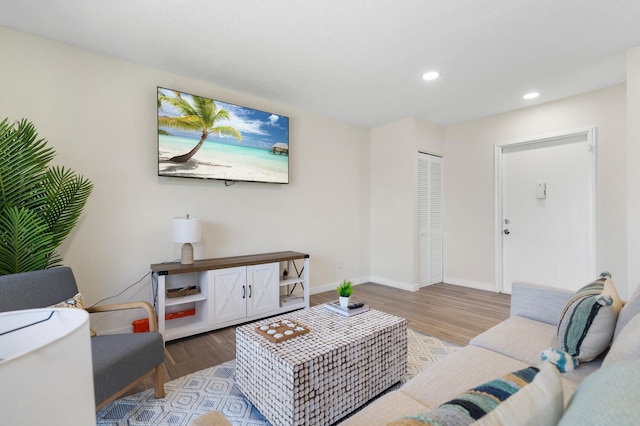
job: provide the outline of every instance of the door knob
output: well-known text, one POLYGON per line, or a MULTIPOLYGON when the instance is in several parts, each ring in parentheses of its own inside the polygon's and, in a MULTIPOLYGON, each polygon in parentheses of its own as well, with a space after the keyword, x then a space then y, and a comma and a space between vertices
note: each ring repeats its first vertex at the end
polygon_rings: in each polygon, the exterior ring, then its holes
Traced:
POLYGON ((509 235, 510 233, 509 229, 506 229, 503 231, 505 235, 509 235))

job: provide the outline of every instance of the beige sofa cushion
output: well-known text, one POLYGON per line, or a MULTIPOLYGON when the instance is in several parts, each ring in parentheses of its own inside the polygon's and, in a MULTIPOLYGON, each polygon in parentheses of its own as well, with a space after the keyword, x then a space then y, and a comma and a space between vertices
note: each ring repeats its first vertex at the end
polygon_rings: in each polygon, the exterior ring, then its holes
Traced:
POLYGON ((514 359, 474 346, 466 346, 440 360, 417 375, 408 382, 400 389, 385 395, 374 401, 354 416, 340 424, 351 426, 357 425, 368 426, 384 425, 393 420, 403 416, 430 410, 451 399, 462 392, 510 372, 519 370, 528 366, 514 359))
POLYGON ((552 347, 558 347, 556 332, 556 327, 552 325, 517 316, 512 316, 471 340, 470 345, 477 346, 494 351, 519 360, 529 365, 538 366, 542 363, 540 357, 542 351, 552 347))
MULTIPOLYGON (((471 340, 470 345, 481 347, 519 360, 528 365, 542 366, 541 355, 542 351, 552 347, 558 347, 556 327, 551 325, 517 316, 512 316, 471 340)), ((563 378, 575 381, 574 388, 590 374, 600 368, 603 357, 601 356, 592 361, 585 363, 581 363, 577 369, 563 374, 563 378)))
MULTIPOLYGON (((389 393, 375 400, 359 412, 341 423, 346 426, 381 426, 401 417, 430 410, 454 398, 463 392, 486 382, 500 377, 510 372, 520 370, 529 366, 525 363, 489 350, 474 346, 467 346, 444 358, 421 372, 408 382, 400 389, 389 393)), ((562 386, 565 404, 578 386, 576 382, 562 378, 562 386)))
POLYGON ((442 359, 432 366, 424 370, 404 385, 401 389, 405 394, 429 407, 436 407, 452 399, 460 393, 493 379, 499 378, 505 374, 525 368, 530 366, 522 362, 476 346, 466 346, 442 359))
POLYGON ((384 426, 390 421, 394 419, 410 413, 420 412, 432 409, 400 391, 397 390, 384 395, 365 407, 353 416, 340 423, 340 425, 349 426, 384 426))

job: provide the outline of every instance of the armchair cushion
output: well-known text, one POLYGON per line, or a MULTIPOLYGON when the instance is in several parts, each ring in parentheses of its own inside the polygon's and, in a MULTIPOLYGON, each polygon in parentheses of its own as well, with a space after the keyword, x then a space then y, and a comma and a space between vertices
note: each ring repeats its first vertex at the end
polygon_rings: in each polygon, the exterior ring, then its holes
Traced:
POLYGON ((64 300, 74 297, 78 292, 77 285, 71 269, 66 267, 48 269, 0 276, 0 312, 49 307, 64 300))
POLYGON ((96 405, 127 386, 134 377, 140 377, 151 370, 164 361, 164 346, 161 333, 148 332, 146 333, 136 333, 105 335, 98 335, 92 339, 92 351, 95 388, 95 395, 96 405))

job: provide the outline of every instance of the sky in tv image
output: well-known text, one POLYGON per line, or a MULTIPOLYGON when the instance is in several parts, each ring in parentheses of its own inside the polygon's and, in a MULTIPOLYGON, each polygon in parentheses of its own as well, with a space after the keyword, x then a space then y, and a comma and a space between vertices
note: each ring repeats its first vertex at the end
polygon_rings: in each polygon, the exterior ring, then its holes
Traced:
POLYGON ((204 97, 162 88, 158 88, 158 152, 159 176, 169 176, 278 183, 288 183, 288 117, 223 102, 204 97))

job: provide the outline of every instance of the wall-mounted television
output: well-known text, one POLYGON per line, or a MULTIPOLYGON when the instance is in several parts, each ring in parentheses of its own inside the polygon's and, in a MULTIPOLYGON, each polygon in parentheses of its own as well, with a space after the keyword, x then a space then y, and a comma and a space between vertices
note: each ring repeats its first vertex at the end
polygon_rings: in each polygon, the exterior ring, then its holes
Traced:
POLYGON ((164 176, 223 180, 229 182, 241 181, 289 184, 289 118, 284 116, 224 102, 205 97, 174 90, 157 87, 158 135, 158 176, 164 176))

